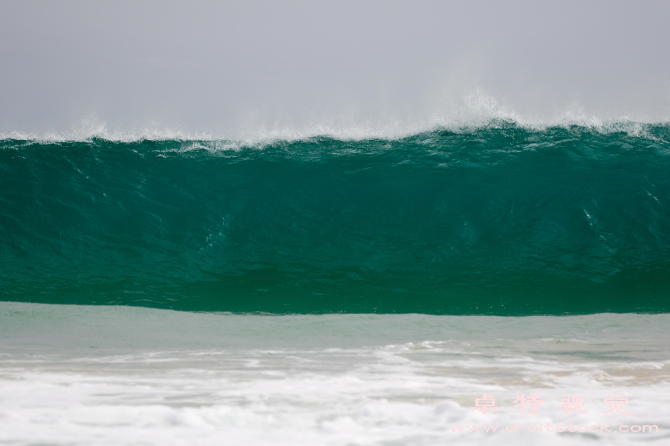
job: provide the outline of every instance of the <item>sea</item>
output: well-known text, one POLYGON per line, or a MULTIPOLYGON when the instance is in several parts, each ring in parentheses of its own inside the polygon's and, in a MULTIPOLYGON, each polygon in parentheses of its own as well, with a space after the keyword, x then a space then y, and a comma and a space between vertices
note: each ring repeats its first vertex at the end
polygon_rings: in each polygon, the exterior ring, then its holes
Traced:
POLYGON ((10 135, 0 138, 0 445, 307 445, 314 446, 490 444, 577 445, 670 444, 670 124, 624 121, 528 125, 509 119, 493 119, 482 124, 443 127, 402 135, 345 137, 327 134, 250 140, 178 137, 111 138, 101 134, 78 138, 10 135))

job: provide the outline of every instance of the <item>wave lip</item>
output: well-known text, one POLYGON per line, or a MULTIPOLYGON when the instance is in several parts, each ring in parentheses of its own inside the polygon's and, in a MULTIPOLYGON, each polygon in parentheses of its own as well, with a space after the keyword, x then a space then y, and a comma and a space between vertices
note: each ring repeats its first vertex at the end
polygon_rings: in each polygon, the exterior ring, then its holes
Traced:
POLYGON ((244 146, 268 145, 278 141, 291 142, 302 141, 315 138, 328 138, 345 141, 384 140, 395 140, 442 131, 470 133, 482 130, 513 127, 535 132, 541 132, 556 128, 567 129, 579 129, 607 134, 612 133, 625 133, 631 136, 644 136, 649 134, 649 130, 670 126, 670 120, 618 119, 602 119, 591 116, 569 114, 553 119, 532 120, 521 117, 513 113, 505 113, 495 112, 469 118, 450 119, 442 117, 430 119, 425 122, 412 124, 397 122, 391 124, 377 125, 370 123, 363 125, 344 125, 320 124, 298 127, 259 127, 252 131, 239 134, 230 134, 211 132, 188 132, 155 126, 132 131, 113 130, 100 123, 90 124, 74 130, 60 133, 10 132, 0 133, 0 141, 21 141, 43 143, 83 142, 97 140, 127 143, 145 141, 193 141, 224 142, 244 146))

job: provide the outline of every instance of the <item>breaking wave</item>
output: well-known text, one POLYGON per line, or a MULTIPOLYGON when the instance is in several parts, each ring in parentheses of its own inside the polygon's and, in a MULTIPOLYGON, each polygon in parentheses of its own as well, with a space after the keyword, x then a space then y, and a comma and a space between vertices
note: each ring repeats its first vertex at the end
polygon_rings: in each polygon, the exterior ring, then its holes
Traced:
POLYGON ((186 310, 285 313, 361 312, 508 315, 670 311, 670 129, 669 125, 621 121, 588 125, 537 126, 497 118, 482 125, 445 127, 403 136, 339 135, 325 131, 316 136, 271 134, 243 141, 179 135, 130 138, 38 138, 20 134, 0 141, 0 300, 55 303, 135 305, 186 310))

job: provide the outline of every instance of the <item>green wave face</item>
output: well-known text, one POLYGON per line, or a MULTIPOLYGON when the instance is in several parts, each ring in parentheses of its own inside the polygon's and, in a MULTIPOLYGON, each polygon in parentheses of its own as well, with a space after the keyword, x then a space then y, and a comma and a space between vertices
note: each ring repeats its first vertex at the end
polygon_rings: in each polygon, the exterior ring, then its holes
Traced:
POLYGON ((0 141, 0 300, 55 303, 135 305, 184 310, 286 313, 400 313, 524 315, 605 312, 669 312, 670 302, 670 128, 666 125, 645 125, 639 134, 603 132, 581 127, 528 130, 513 124, 453 132, 438 130, 401 139, 346 141, 323 137, 246 146, 224 141, 156 141, 116 142, 96 139, 78 142, 0 141))

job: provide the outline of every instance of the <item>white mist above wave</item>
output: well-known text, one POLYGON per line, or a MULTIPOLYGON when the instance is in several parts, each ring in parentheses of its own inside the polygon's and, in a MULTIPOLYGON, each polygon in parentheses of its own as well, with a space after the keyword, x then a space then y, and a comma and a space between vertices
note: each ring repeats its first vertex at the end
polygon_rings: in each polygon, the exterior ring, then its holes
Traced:
POLYGON ((166 445, 218 444, 272 445, 443 445, 457 440, 460 444, 531 444, 546 445, 662 443, 669 437, 670 346, 667 341, 668 315, 601 314, 588 316, 523 318, 391 315, 270 316, 190 313, 123 307, 93 307, 6 303, 0 303, 0 412, 0 442, 21 445, 38 444, 105 445, 147 444, 166 445), (538 424, 589 425, 658 425, 659 433, 515 433, 453 432, 451 426, 538 424), (544 402, 538 414, 521 413, 514 407, 516 395, 536 393, 544 402), (613 394, 628 397, 630 414, 606 414, 604 399, 613 394), (587 413, 568 413, 558 407, 564 395, 584 395, 587 413), (494 396, 499 411, 485 415, 471 409, 483 393, 494 396))

